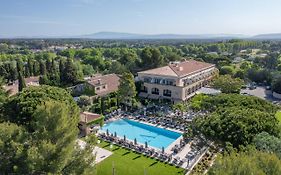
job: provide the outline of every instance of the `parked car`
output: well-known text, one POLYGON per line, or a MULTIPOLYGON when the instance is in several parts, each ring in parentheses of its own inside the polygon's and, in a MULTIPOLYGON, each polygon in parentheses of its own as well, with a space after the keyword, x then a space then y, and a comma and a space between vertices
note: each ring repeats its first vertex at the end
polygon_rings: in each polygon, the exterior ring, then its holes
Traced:
POLYGON ((266 90, 271 90, 271 86, 266 86, 266 90))

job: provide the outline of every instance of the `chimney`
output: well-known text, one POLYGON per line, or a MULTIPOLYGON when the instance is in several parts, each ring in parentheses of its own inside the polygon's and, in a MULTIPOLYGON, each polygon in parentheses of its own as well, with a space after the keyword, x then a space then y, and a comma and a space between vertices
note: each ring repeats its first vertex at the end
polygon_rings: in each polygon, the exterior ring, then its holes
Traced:
POLYGON ((181 65, 179 68, 178 66, 178 71, 183 71, 183 67, 181 65))
POLYGON ((101 79, 98 79, 98 84, 101 84, 101 79))

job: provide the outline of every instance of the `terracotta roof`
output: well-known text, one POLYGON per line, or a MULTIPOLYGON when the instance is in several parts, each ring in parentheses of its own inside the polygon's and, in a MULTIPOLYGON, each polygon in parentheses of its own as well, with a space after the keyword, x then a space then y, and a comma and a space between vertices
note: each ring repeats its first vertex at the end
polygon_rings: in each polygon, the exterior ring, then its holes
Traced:
POLYGON ((94 92, 99 96, 107 95, 108 94, 112 92, 114 92, 118 90, 119 82, 120 78, 115 74, 108 74, 106 75, 100 75, 92 77, 88 80, 88 83, 95 87, 103 85, 106 85, 106 89, 99 91, 94 92))
POLYGON ((165 66, 163 67, 157 68, 144 71, 139 72, 139 73, 143 73, 148 74, 157 75, 170 76, 177 77, 177 75, 169 66, 165 66))
POLYGON ((178 63, 170 64, 169 67, 180 77, 196 73, 203 70, 216 66, 214 64, 210 64, 205 62, 201 62, 193 60, 189 60, 176 64, 178 63))
POLYGON ((152 69, 140 72, 138 73, 143 73, 157 75, 171 76, 176 77, 180 77, 188 75, 191 75, 198 72, 215 66, 214 64, 211 64, 203 62, 192 60, 186 60, 188 61, 180 62, 176 62, 172 63, 167 66, 162 67, 154 69, 152 69))
POLYGON ((89 123, 96 120, 101 117, 100 114, 93 113, 89 112, 84 112, 80 113, 80 122, 85 123, 89 123))

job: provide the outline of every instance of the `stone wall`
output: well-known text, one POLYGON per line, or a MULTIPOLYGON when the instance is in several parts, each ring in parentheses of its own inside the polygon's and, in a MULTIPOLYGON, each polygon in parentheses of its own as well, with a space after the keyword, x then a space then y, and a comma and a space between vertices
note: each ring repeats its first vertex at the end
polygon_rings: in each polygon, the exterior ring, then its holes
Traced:
POLYGON ((281 94, 279 94, 275 92, 273 92, 273 97, 278 98, 276 99, 281 99, 281 94))

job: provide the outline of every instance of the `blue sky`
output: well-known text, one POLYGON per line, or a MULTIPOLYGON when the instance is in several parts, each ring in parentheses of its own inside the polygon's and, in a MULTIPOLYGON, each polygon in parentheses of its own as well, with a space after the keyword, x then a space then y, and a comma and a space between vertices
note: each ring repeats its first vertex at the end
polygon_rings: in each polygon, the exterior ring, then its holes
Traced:
POLYGON ((251 35, 263 33, 281 33, 281 0, 0 0, 0 36, 36 36, 40 35, 45 36, 62 36, 88 34, 103 31, 125 32, 147 34, 173 33, 178 34, 244 34, 251 35))

